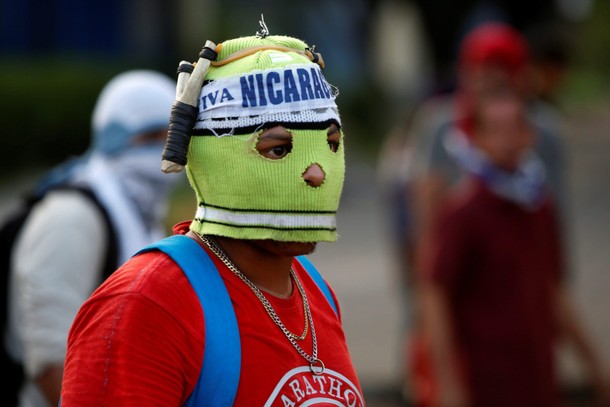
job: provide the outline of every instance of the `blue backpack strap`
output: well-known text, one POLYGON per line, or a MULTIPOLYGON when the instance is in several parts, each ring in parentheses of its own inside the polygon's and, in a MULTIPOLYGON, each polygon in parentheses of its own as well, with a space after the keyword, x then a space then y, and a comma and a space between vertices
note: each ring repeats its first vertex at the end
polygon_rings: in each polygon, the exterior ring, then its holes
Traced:
POLYGON ((241 362, 241 349, 237 322, 232 303, 220 274, 205 250, 195 240, 183 235, 173 235, 143 248, 139 253, 155 250, 159 250, 170 256, 182 269, 197 294, 204 312, 205 328, 205 347, 202 367, 197 385, 184 406, 203 407, 228 406, 233 405, 239 381, 241 362))
POLYGON ((334 311, 338 317, 338 310, 332 295, 328 286, 326 282, 322 276, 311 262, 305 255, 295 257, 298 258, 297 259, 319 287, 327 299, 334 311))

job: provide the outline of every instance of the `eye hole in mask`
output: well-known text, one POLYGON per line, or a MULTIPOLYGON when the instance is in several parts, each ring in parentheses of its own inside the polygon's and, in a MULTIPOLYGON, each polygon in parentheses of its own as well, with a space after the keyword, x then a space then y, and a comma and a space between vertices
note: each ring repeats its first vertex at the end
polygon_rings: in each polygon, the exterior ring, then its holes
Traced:
POLYGON ((327 134, 327 142, 332 152, 336 153, 337 152, 339 148, 341 135, 339 126, 335 123, 332 123, 329 128, 327 134))
POLYGON ((292 150, 293 145, 292 140, 292 134, 280 125, 264 130, 258 137, 256 148, 259 154, 264 157, 269 159, 276 160, 286 157, 292 150))
MULTIPOLYGON (((292 134, 281 125, 278 125, 264 130, 258 137, 256 148, 261 156, 274 160, 281 159, 288 155, 292 150, 292 134)), ((327 134, 327 142, 331 151, 336 153, 339 148, 341 135, 339 125, 334 122, 328 127, 327 134)))

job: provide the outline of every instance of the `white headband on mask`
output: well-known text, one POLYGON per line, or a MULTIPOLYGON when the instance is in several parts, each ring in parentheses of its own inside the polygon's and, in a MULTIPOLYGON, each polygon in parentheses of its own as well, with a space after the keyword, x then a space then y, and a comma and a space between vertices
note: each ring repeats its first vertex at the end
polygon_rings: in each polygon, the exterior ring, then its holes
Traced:
POLYGON ((211 81, 202 88, 198 105, 199 111, 195 130, 204 130, 247 128, 272 122, 281 123, 305 123, 335 121, 340 124, 340 119, 337 106, 335 102, 336 92, 323 77, 320 67, 314 64, 296 65, 283 68, 252 71, 247 73, 218 79, 211 81))

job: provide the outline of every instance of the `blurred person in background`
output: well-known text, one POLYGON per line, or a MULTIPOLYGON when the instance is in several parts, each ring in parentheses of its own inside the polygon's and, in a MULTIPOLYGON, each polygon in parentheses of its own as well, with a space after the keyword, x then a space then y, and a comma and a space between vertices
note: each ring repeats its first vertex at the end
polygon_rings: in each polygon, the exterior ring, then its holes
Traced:
POLYGON ((473 117, 467 132, 455 127, 448 151, 462 171, 463 177, 440 203, 437 217, 426 240, 421 243, 421 256, 417 273, 422 333, 420 368, 416 375, 418 405, 446 407, 450 406, 539 407, 559 406, 561 401, 555 358, 556 345, 562 340, 573 345, 598 396, 599 405, 609 406, 606 372, 572 302, 566 286, 563 235, 553 197, 546 179, 544 165, 532 147, 535 141, 536 129, 527 115, 527 103, 522 93, 492 75, 486 79, 492 81, 470 106, 473 117))
POLYGON ((68 331, 80 306, 107 275, 128 259, 140 248, 166 235, 165 220, 170 195, 179 177, 162 174, 160 157, 168 131, 170 109, 175 97, 175 81, 157 71, 135 70, 121 73, 109 81, 100 93, 92 115, 92 141, 89 150, 81 156, 70 159, 51 171, 40 183, 38 193, 45 195, 33 208, 16 239, 11 256, 11 266, 8 346, 15 359, 23 362, 25 382, 20 395, 19 406, 38 407, 57 406, 60 394, 68 331))
MULTIPOLYGON (((400 155, 401 159, 392 159, 402 164, 394 170, 400 176, 397 191, 393 192, 403 200, 397 199, 397 222, 402 222, 398 232, 405 234, 395 239, 404 246, 397 249, 406 254, 399 257, 408 287, 407 296, 415 298, 413 276, 418 271, 419 243, 425 239, 436 219, 439 208, 448 193, 466 174, 450 151, 455 132, 470 134, 475 127, 474 107, 488 94, 503 88, 518 93, 526 105, 525 113, 533 130, 533 147, 541 159, 549 186, 560 212, 561 226, 565 224, 565 155, 560 123, 553 122, 547 109, 539 108, 540 100, 532 86, 532 67, 529 46, 525 36, 508 24, 495 21, 486 21, 472 28, 461 43, 457 66, 458 87, 453 92, 428 98, 414 111, 403 133, 402 151, 393 155, 400 155)), ((405 336, 406 364, 411 358, 411 338, 417 335, 418 316, 417 307, 414 303, 408 313, 405 336)), ((405 382, 405 393, 409 392, 409 372, 412 368, 407 368, 405 382)))
POLYGON ((505 88, 518 93, 527 105, 525 112, 534 128, 534 148, 542 160, 551 191, 558 206, 563 209, 565 201, 565 155, 562 135, 557 132, 558 127, 553 127, 538 119, 535 107, 540 102, 532 89, 529 45, 525 37, 511 26, 500 22, 487 22, 472 28, 461 44, 458 65, 458 87, 454 93, 442 98, 425 101, 417 125, 421 127, 412 128, 412 146, 415 151, 413 204, 417 215, 418 237, 425 233, 433 221, 438 203, 442 202, 444 193, 459 181, 464 172, 449 151, 452 137, 456 130, 470 135, 475 125, 474 106, 489 93, 505 88))

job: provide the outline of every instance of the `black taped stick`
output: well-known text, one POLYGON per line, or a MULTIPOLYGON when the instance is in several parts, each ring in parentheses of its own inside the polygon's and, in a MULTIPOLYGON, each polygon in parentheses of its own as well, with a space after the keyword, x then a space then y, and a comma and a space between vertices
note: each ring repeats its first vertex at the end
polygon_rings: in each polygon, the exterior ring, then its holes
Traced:
POLYGON ((168 135, 162 157, 162 171, 168 173, 181 172, 186 164, 187 160, 188 147, 192 131, 197 118, 198 108, 197 110, 198 99, 203 83, 205 75, 209 68, 211 62, 217 58, 216 45, 211 41, 207 41, 201 52, 192 72, 185 84, 183 79, 177 82, 177 93, 180 92, 177 96, 171 110, 168 135), (179 88, 184 87, 181 92, 179 88))

